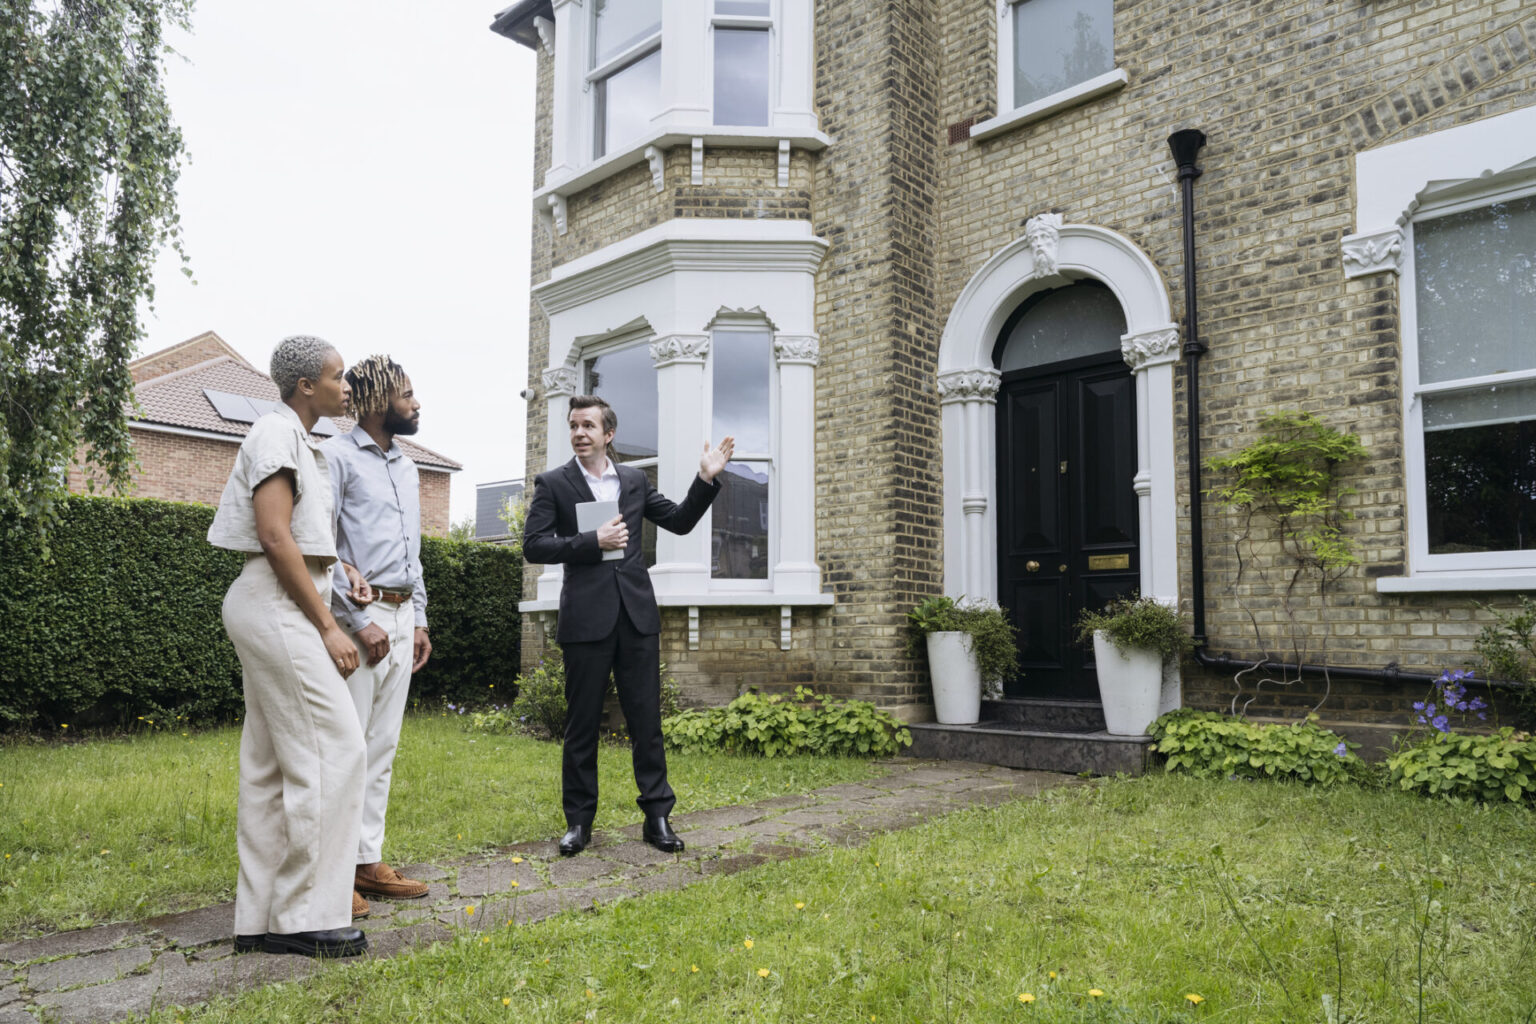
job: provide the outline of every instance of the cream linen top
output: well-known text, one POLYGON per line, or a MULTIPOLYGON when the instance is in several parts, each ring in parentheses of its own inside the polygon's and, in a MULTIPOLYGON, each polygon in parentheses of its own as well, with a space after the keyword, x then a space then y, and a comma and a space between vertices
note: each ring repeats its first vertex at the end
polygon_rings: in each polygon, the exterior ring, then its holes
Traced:
POLYGON ((263 552, 257 534, 252 495, 255 488, 273 474, 285 468, 293 471, 296 494, 290 529, 302 555, 334 560, 337 556, 332 520, 334 500, 325 458, 318 445, 305 430, 296 412, 285 403, 279 403, 274 411, 258 417, 242 443, 206 539, 214 546, 252 553, 263 552))

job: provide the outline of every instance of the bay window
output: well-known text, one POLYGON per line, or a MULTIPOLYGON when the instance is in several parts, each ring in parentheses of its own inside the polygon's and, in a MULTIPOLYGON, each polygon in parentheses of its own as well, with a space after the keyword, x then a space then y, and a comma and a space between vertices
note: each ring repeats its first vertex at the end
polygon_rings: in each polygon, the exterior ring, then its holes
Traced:
POLYGON ((593 0, 591 68, 587 77, 593 97, 593 151, 594 159, 645 134, 660 105, 662 0, 593 0))

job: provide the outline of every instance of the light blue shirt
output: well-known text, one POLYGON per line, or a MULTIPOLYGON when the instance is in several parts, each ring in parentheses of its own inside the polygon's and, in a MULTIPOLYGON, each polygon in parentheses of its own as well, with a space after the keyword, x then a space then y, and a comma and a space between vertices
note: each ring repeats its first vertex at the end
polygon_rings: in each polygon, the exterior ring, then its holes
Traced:
MULTIPOLYGON (((416 626, 425 628, 427 599, 420 560, 420 502, 418 469, 394 441, 385 453, 361 426, 346 435, 334 437, 321 444, 334 494, 334 521, 337 553, 342 561, 355 567, 371 585, 392 590, 410 590, 412 595, 416 626)), ((345 629, 356 634, 370 623, 367 612, 346 597, 350 587, 339 565, 333 570, 332 612, 345 629)))

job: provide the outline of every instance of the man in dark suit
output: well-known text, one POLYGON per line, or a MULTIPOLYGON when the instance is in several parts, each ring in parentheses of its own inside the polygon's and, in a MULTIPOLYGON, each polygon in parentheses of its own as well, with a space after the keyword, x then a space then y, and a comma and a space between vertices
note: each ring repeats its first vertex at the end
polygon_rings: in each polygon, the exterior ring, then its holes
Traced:
POLYGON ((681 504, 673 502, 652 487, 643 471, 615 463, 608 457, 618 421, 615 412, 598 396, 573 396, 568 417, 574 459, 538 476, 525 522, 524 553, 529 562, 565 565, 557 637, 563 651, 568 709, 562 765, 562 803, 568 827, 558 846, 563 856, 576 855, 590 843, 598 795, 597 754, 602 703, 611 671, 631 739, 633 767, 644 819, 643 840, 664 852, 680 852, 685 846, 667 821, 676 799, 668 782, 660 719, 659 664, 660 615, 641 549, 642 517, 677 535, 690 533, 721 489, 715 479, 732 456, 734 440, 728 436, 713 450, 706 440, 698 474, 681 504), (617 500, 620 514, 595 530, 578 530, 576 504, 596 500, 617 500), (622 550, 621 559, 603 561, 606 550, 622 550))

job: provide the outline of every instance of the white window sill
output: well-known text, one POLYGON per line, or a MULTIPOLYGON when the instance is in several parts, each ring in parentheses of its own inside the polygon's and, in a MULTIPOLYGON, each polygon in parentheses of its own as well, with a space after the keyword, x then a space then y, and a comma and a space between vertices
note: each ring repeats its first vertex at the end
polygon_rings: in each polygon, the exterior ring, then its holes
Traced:
POLYGON ((1376 580, 1378 593, 1488 592, 1495 591, 1525 591, 1536 590, 1536 570, 1522 571, 1501 570, 1486 572, 1438 572, 1399 577, 1381 577, 1376 580))
MULTIPOLYGON (((834 595, 825 593, 777 594, 767 591, 715 591, 698 594, 656 594, 659 607, 686 607, 688 611, 688 650, 698 650, 700 634, 699 611, 700 607, 778 607, 780 612, 780 648, 785 651, 792 650, 792 609, 796 607, 831 607, 834 603, 834 595)), ((519 602, 520 613, 533 615, 547 635, 558 611, 558 598, 519 602)))
POLYGON ((1128 75, 1123 69, 1117 69, 998 116, 975 124, 970 131, 970 140, 986 139, 1049 117, 1059 112, 1120 90, 1128 83, 1128 75))
POLYGON ((646 149, 653 147, 664 152, 678 146, 691 146, 693 138, 701 138, 705 147, 722 147, 776 149, 781 140, 788 140, 792 149, 819 152, 831 144, 832 139, 821 131, 781 133, 770 127, 692 126, 664 126, 595 161, 558 176, 552 174, 532 196, 536 212, 547 211, 550 196, 569 197, 628 168, 646 161, 646 149))

